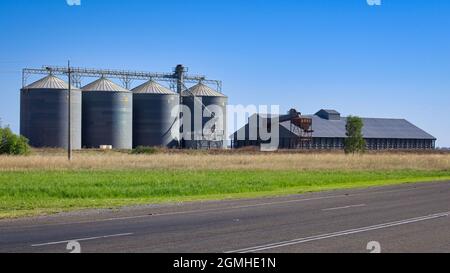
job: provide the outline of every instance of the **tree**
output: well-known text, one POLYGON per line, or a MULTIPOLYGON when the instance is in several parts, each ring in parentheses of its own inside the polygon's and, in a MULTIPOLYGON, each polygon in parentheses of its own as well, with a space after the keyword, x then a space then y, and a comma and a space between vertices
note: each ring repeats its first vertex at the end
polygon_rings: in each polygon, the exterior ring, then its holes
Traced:
POLYGON ((346 135, 347 137, 345 141, 345 154, 353 153, 351 154, 360 153, 364 153, 366 148, 366 143, 363 137, 362 130, 364 126, 363 121, 360 117, 352 116, 347 118, 346 131, 346 135))
POLYGON ((22 136, 19 136, 13 133, 10 128, 1 128, 0 126, 0 154, 15 155, 26 155, 30 153, 30 148, 28 144, 28 139, 22 136))

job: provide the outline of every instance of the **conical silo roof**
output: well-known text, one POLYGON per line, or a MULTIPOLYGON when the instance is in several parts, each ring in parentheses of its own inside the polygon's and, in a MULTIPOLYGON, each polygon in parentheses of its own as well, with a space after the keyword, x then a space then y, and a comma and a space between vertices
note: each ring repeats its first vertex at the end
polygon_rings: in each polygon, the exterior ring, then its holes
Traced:
POLYGON ((165 87, 153 80, 150 80, 132 90, 133 93, 148 94, 168 94, 166 95, 174 94, 178 94, 165 87))
POLYGON ((122 87, 108 79, 104 77, 101 78, 87 85, 82 88, 83 91, 102 91, 121 92, 128 92, 130 91, 122 87))
POLYGON ((184 96, 191 96, 192 93, 194 96, 205 97, 227 97, 221 93, 202 83, 200 83, 188 89, 189 91, 190 92, 185 91, 181 94, 184 96))
MULTIPOLYGON (((28 90, 33 89, 48 89, 63 90, 67 90, 69 86, 68 83, 61 79, 53 75, 49 75, 45 77, 23 88, 28 90)), ((76 88, 72 86, 72 89, 79 89, 77 88, 76 88)))

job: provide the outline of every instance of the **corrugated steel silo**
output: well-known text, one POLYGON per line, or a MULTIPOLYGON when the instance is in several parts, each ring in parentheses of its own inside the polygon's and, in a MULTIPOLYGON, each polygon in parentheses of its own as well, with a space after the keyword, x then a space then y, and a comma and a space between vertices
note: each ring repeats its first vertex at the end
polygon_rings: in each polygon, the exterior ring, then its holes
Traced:
MULTIPOLYGON (((51 148, 67 148, 68 144, 68 84, 55 76, 50 75, 29 85, 21 89, 20 130, 22 135, 28 138, 32 147, 42 148, 46 147, 51 148)), ((81 90, 73 87, 71 89, 71 140, 73 149, 81 149, 81 123, 82 101, 81 90)))
POLYGON ((179 95, 176 93, 152 80, 151 80, 132 90, 133 94, 133 146, 154 146, 174 148, 178 146, 179 142, 179 125, 177 126, 179 118, 178 106, 179 104, 179 95))
POLYGON ((82 112, 83 116, 82 121, 82 146, 88 148, 98 148, 102 145, 111 145, 115 149, 132 149, 132 111, 133 105, 132 92, 103 77, 89 84, 82 88, 82 92, 83 108, 82 112))
POLYGON ((226 148, 226 119, 228 98, 223 94, 200 82, 200 83, 190 88, 189 90, 182 93, 183 101, 183 105, 187 106, 191 113, 190 122, 187 116, 183 115, 183 146, 187 148, 226 148), (207 127, 213 128, 212 132, 208 133, 203 130, 207 127), (190 128, 186 128, 186 124, 191 124, 190 128), (202 125, 195 128, 196 123, 202 125), (211 126, 214 122, 215 126, 211 126), (204 116, 205 114, 210 116, 204 116))

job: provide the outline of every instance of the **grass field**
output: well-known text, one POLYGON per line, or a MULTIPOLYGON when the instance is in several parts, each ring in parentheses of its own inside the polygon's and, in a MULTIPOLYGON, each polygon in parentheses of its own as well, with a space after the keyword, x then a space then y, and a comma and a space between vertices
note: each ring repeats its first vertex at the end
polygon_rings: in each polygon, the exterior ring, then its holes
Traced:
POLYGON ((361 170, 365 171, 408 170, 450 170, 450 153, 436 154, 399 153, 373 154, 347 156, 341 153, 295 153, 282 151, 274 153, 215 151, 208 152, 204 151, 164 151, 151 155, 133 155, 123 152, 117 152, 111 151, 107 152, 91 151, 78 152, 75 156, 73 162, 68 162, 62 150, 50 150, 45 152, 35 152, 32 156, 24 157, 14 157, 0 156, 0 171, 29 170, 271 170, 275 171, 286 170, 361 170))
POLYGON ((74 162, 69 164, 60 152, 37 154, 27 157, 0 157, 0 218, 18 217, 92 208, 116 208, 122 206, 155 203, 221 199, 281 195, 336 189, 355 188, 424 181, 450 180, 450 154, 370 154, 362 156, 346 156, 342 154, 258 153, 225 153, 221 154, 201 152, 169 153, 158 153, 154 155, 133 155, 117 152, 98 153, 90 152, 76 154, 74 162))

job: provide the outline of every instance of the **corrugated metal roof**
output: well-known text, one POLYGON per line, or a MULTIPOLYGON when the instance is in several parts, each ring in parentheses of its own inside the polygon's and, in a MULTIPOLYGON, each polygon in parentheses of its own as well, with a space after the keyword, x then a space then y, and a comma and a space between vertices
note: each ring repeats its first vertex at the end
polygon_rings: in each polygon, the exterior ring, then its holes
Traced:
MULTIPOLYGON (((362 118, 364 123, 363 132, 364 138, 379 138, 402 139, 436 139, 436 138, 404 119, 394 119, 372 118, 362 118)), ((339 120, 329 120, 321 118, 315 115, 310 116, 313 120, 313 131, 314 129, 313 137, 318 138, 346 138, 346 126, 347 118, 342 118, 339 120)), ((290 121, 282 123, 280 124, 290 130, 290 121)))
POLYGON ((103 91, 122 92, 128 92, 130 91, 126 89, 106 78, 103 77, 89 84, 82 88, 83 91, 103 91))
POLYGON ((153 80, 151 80, 133 89, 132 92, 135 93, 155 94, 178 94, 165 87, 153 80))
MULTIPOLYGON (((67 90, 68 88, 68 83, 67 83, 63 80, 53 75, 49 75, 45 77, 23 88, 24 89, 48 89, 67 90)), ((79 89, 72 86, 72 89, 79 89)))
POLYGON ((328 114, 340 115, 341 114, 337 111, 332 109, 321 109, 320 111, 316 113, 316 115, 322 111, 328 114))
POLYGON ((184 91, 182 94, 182 96, 191 96, 191 92, 194 96, 205 97, 226 97, 226 96, 222 94, 208 86, 202 83, 200 83, 190 88, 189 89, 190 92, 184 91))
POLYGON ((341 117, 339 112, 335 111, 337 110, 321 109, 323 110, 318 111, 315 115, 325 119, 332 120, 340 120, 341 117))
MULTIPOLYGON (((436 140, 436 138, 408 121, 404 119, 369 118, 362 118, 364 123, 363 132, 364 138, 377 138, 400 139, 419 139, 436 140)), ((347 118, 341 116, 340 120, 332 120, 324 119, 316 115, 308 115, 313 121, 312 126, 314 131, 312 136, 315 138, 346 138, 346 128, 347 118)), ((281 129, 280 134, 286 129, 290 131, 291 129, 291 121, 280 122, 281 129)), ((264 118, 276 117, 278 115, 262 114, 258 115, 264 118)), ((242 130, 248 130, 248 124, 233 134, 233 136, 242 130)), ((248 119, 253 119, 257 115, 253 115, 248 119)), ((284 133, 281 137, 285 137, 284 133)))

